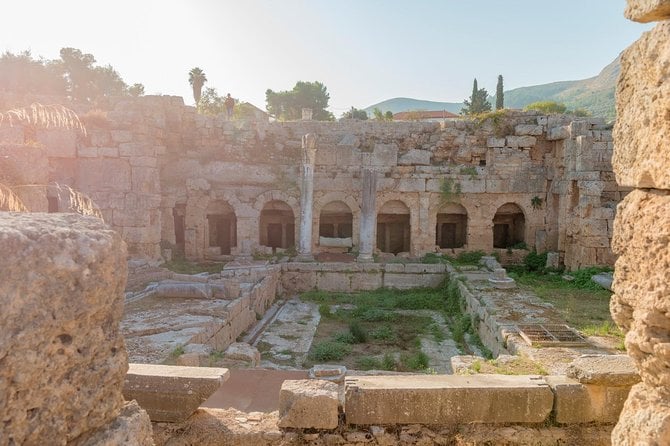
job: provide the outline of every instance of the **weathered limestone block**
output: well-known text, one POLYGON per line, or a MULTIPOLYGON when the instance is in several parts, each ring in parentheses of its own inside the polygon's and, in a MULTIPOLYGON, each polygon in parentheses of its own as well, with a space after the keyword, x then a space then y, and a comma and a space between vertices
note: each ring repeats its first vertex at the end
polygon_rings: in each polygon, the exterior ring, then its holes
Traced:
POLYGON ((632 387, 617 424, 612 432, 612 444, 619 446, 658 445, 665 445, 670 444, 670 400, 666 389, 655 388, 641 383, 632 387))
POLYGON ((398 161, 398 165, 430 165, 430 161, 432 154, 432 152, 428 150, 412 149, 399 157, 398 161))
POLYGON ((229 370, 224 368, 171 366, 150 364, 134 364, 130 363, 122 393, 127 400, 136 400, 143 409, 147 411, 152 421, 176 422, 183 421, 187 418, 229 378, 229 370))
POLYGON ((670 0, 627 0, 627 6, 624 13, 625 17, 631 20, 644 23, 649 22, 666 20, 670 19, 670 0))
POLYGON ((611 247, 620 256, 616 264, 613 287, 615 292, 610 304, 612 315, 616 323, 626 332, 626 346, 628 354, 633 358, 644 382, 649 385, 670 388, 670 352, 667 346, 670 342, 670 283, 667 269, 670 264, 670 251, 667 244, 670 239, 670 192, 634 190, 620 203, 615 221, 615 231, 611 247))
POLYGON ((56 129, 50 129, 46 130, 37 130, 36 135, 37 141, 41 144, 45 146, 47 155, 51 157, 65 157, 72 158, 76 157, 77 152, 76 143, 76 132, 72 130, 56 129))
POLYGON ((129 191, 131 187, 131 169, 127 160, 117 159, 91 159, 87 158, 78 160, 77 183, 78 188, 89 193, 96 191, 129 191))
POLYGON ((345 402, 347 423, 358 425, 385 424, 418 424, 443 425, 477 423, 540 423, 546 420, 553 408, 553 393, 547 384, 539 377, 491 375, 459 376, 448 375, 438 376, 415 375, 411 376, 379 376, 346 378, 345 387, 345 402))
POLYGON ((109 423, 96 431, 83 435, 67 445, 69 446, 154 446, 152 426, 148 414, 138 405, 136 401, 125 402, 125 404, 119 416, 109 423))
POLYGON ((537 136, 542 135, 543 131, 543 127, 540 125, 520 124, 515 126, 515 135, 522 136, 526 136, 528 135, 533 136, 537 136))
POLYGON ((500 148, 505 147, 505 141, 506 141, 504 137, 499 138, 497 137, 488 137, 487 140, 487 147, 494 148, 500 148))
POLYGON ((621 74, 617 83, 616 102, 617 118, 614 129, 614 151, 612 163, 619 185, 643 188, 670 189, 670 151, 667 146, 670 139, 670 118, 667 113, 667 105, 670 100, 670 20, 659 24, 624 51, 621 60, 621 74))
POLYGON ((537 141, 535 137, 531 136, 506 136, 506 143, 507 147, 515 148, 522 147, 531 147, 535 145, 537 141))
POLYGON ((127 357, 119 326, 122 315, 127 266, 125 246, 118 234, 112 231, 99 219, 72 214, 16 214, 6 213, 0 219, 0 277, 0 363, 0 444, 65 444, 90 430, 97 429, 114 419, 123 405, 121 389, 127 365, 127 357))
POLYGON ((562 424, 597 423, 613 423, 617 421, 631 388, 630 386, 587 385, 563 376, 547 376, 545 379, 554 393, 554 416, 557 423, 562 424))
POLYGON ((338 425, 338 409, 339 401, 337 384, 323 380, 286 380, 282 385, 279 398, 279 427, 287 428, 318 429, 335 429, 338 425))
POLYGON ((630 357, 626 355, 583 355, 572 362, 568 367, 566 371, 567 376, 575 379, 583 384, 596 384, 606 386, 630 386, 639 382, 640 378, 630 357))
POLYGON ((564 126, 554 127, 549 129, 547 133, 547 140, 551 141, 560 140, 566 139, 570 137, 570 131, 568 127, 564 126))
POLYGON ((259 365, 261 360, 259 351, 254 347, 246 343, 240 342, 234 342, 225 350, 224 357, 226 360, 239 361, 245 362, 248 367, 255 367, 259 365))

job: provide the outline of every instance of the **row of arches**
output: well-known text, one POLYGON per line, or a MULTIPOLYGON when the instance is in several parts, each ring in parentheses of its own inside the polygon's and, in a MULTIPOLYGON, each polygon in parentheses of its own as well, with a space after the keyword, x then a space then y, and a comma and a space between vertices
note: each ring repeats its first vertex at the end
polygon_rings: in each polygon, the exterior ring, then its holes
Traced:
MULTIPOLYGON (((399 200, 392 200, 385 203, 379 210, 377 216, 376 246, 381 252, 392 253, 409 252, 412 238, 411 211, 405 203, 399 200)), ((259 224, 259 244, 266 247, 286 249, 296 245, 296 216, 292 207, 282 200, 271 200, 264 205, 260 213, 259 224)), ((237 218, 234 210, 226 201, 214 201, 208 206, 206 214, 206 247, 217 249, 222 254, 230 254, 237 245, 237 218)), ((442 249, 450 249, 463 248, 468 242, 468 213, 465 207, 457 203, 447 203, 441 207, 436 216, 435 233, 435 245, 442 249)), ((506 248, 525 242, 525 217, 521 208, 515 203, 506 203, 498 208, 493 218, 493 248, 506 248)), ((330 239, 346 239, 354 237, 354 214, 350 206, 343 201, 336 200, 328 203, 320 209, 318 232, 319 240, 330 239)), ((173 213, 176 246, 183 248, 185 239, 185 204, 174 206, 173 213)))

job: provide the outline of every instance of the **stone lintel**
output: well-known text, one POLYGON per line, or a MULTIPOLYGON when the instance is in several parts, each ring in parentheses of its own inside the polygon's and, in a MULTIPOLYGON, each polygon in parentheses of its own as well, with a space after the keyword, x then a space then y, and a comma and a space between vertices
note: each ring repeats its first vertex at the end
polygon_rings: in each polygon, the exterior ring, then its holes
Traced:
POLYGON ((126 400, 137 400, 140 406, 148 412, 151 421, 174 422, 180 422, 185 420, 230 377, 228 369, 222 368, 176 366, 148 364, 135 364, 131 363, 125 381, 123 393, 126 400))
POLYGON ((347 378, 345 382, 345 402, 347 423, 357 425, 388 424, 413 424, 446 425, 466 423, 542 423, 548 418, 553 406, 553 393, 544 380, 536 376, 510 376, 492 375, 458 376, 449 375, 437 376, 416 375, 412 376, 376 376, 347 378))

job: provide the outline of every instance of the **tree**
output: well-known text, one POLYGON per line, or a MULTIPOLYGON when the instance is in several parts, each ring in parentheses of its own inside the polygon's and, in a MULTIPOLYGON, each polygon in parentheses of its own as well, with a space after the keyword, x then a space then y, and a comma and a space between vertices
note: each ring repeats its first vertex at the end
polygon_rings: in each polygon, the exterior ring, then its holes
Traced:
POLYGON ((95 67, 93 70, 93 78, 94 92, 95 96, 121 96, 127 94, 127 86, 116 70, 110 65, 102 67, 95 67))
POLYGON ((52 95, 66 95, 66 84, 60 66, 52 61, 38 60, 33 59, 30 51, 26 51, 16 54, 9 52, 4 52, 0 58, 0 90, 15 92, 21 95, 29 93, 52 95))
POLYGON ((215 88, 211 88, 207 87, 204 91, 196 105, 199 113, 209 115, 217 115, 225 112, 225 98, 220 96, 215 88))
POLYGON ((504 108, 504 100, 503 81, 503 77, 504 76, 500 75, 498 77, 498 81, 496 89, 496 110, 500 110, 504 108))
POLYGON ((535 110, 547 114, 564 114, 568 108, 564 104, 551 101, 540 101, 529 104, 525 107, 525 110, 535 110))
POLYGON ((93 65, 96 61, 93 55, 86 53, 82 53, 79 49, 68 47, 60 49, 61 64, 67 87, 67 91, 72 98, 75 99, 86 101, 95 96, 96 90, 94 83, 93 65))
POLYGON ((145 90, 143 84, 139 83, 136 83, 129 87, 128 87, 127 91, 130 96, 137 97, 142 96, 145 94, 145 90))
POLYGON ((342 115, 342 119, 350 119, 363 120, 367 120, 368 118, 367 112, 364 110, 356 109, 356 108, 352 106, 351 109, 346 112, 342 115))
POLYGON ((298 81, 292 90, 276 92, 270 89, 266 90, 266 108, 269 113, 276 118, 282 120, 299 120, 302 116, 302 108, 311 108, 313 119, 323 121, 334 120, 333 114, 327 110, 329 99, 329 95, 326 87, 319 81, 311 82, 298 81))
POLYGON ((376 107, 373 111, 373 115, 375 120, 382 121, 392 121, 393 119, 393 114, 390 110, 385 112, 385 114, 381 109, 377 108, 376 107))
POLYGON ((491 105, 487 98, 488 98, 488 92, 483 88, 478 90, 477 80, 475 77, 473 84, 473 90, 469 99, 464 100, 465 107, 461 109, 461 113, 467 115, 473 115, 491 111, 491 105))
POLYGON ((196 105, 196 107, 199 102, 202 94, 202 89, 204 85, 207 80, 206 76, 202 69, 195 67, 189 71, 189 83, 191 86, 193 91, 193 95, 196 105))

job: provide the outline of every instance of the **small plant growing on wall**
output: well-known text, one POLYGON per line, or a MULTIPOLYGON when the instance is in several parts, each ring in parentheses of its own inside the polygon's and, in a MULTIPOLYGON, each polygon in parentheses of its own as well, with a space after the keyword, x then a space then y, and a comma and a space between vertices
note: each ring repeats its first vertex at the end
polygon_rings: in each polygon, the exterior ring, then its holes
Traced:
POLYGON ((473 166, 469 166, 465 167, 461 167, 459 173, 462 175, 469 175, 470 179, 474 179, 478 174, 477 169, 473 166))
POLYGON ((440 190, 443 202, 449 202, 458 201, 461 193, 461 184, 453 179, 451 178, 444 178, 441 183, 440 190))
POLYGON ((531 204, 532 208, 536 210, 541 209, 543 205, 543 199, 537 196, 534 196, 531 200, 531 204))

